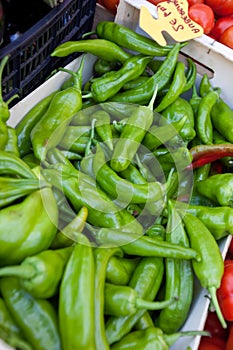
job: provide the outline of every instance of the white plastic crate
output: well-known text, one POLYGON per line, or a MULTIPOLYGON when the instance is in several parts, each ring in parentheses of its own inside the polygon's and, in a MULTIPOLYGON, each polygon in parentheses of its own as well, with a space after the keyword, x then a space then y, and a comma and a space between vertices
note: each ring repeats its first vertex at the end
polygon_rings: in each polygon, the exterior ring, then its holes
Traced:
MULTIPOLYGON (((11 115, 8 124, 14 127, 20 121, 30 108, 53 91, 57 90, 68 77, 69 75, 63 72, 59 72, 57 73, 29 95, 17 104, 11 109, 11 115)), ((195 294, 189 316, 182 329, 183 330, 202 330, 204 326, 209 306, 209 298, 206 297, 208 294, 206 290, 202 288, 198 282, 195 283, 195 294)), ((171 348, 171 350, 186 350, 189 345, 192 350, 197 350, 200 340, 200 335, 195 337, 181 337, 171 348)), ((91 77, 93 64, 96 59, 93 55, 87 55, 86 57, 83 77, 85 82, 91 77)), ((220 247, 223 257, 225 258, 231 238, 231 237, 221 240, 220 247)), ((127 26, 130 22, 131 26, 137 26, 136 17, 138 10, 133 7, 134 13, 131 18, 129 15, 129 23, 125 20, 124 24, 127 26), (132 17, 135 20, 131 24, 132 17)), ((76 71, 80 64, 81 56, 69 64, 66 68, 76 71)), ((227 89, 226 81, 224 79, 220 84, 224 94, 227 89)), ((13 348, 6 345, 2 345, 0 340, 0 350, 8 350, 13 348)))

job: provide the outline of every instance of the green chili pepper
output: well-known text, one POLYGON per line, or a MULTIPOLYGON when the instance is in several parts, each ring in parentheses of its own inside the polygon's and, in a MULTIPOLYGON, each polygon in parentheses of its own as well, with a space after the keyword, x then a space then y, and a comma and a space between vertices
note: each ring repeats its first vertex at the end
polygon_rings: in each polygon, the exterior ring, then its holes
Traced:
POLYGON ((5 341, 11 346, 15 347, 20 350, 32 350, 32 348, 29 343, 27 343, 23 336, 22 332, 15 322, 10 313, 6 305, 5 301, 1 298, 0 299, 0 337, 5 341))
POLYGON ((224 270, 224 262, 218 245, 215 239, 209 230, 201 220, 192 214, 186 213, 183 218, 184 225, 190 240, 190 244, 192 248, 199 252, 201 259, 200 261, 193 260, 192 264, 195 274, 199 280, 202 287, 207 289, 211 297, 211 301, 215 308, 218 317, 221 324, 223 328, 226 328, 227 326, 220 309, 216 295, 216 291, 220 286, 220 285, 224 270))
POLYGON ((110 315, 118 317, 125 316, 136 313, 138 309, 151 310, 160 310, 167 307, 175 302, 175 298, 168 299, 164 301, 157 301, 151 302, 138 297, 137 292, 132 288, 128 286, 120 286, 112 284, 105 283, 104 294, 104 311, 106 315, 110 315))
POLYGON ((198 109, 200 102, 202 99, 201 95, 200 97, 197 91, 196 82, 195 82, 192 87, 192 94, 190 99, 188 100, 190 105, 191 105, 192 109, 193 109, 194 119, 196 119, 198 109))
POLYGON ((196 119, 195 123, 195 127, 199 140, 204 144, 212 144, 213 142, 213 127, 211 117, 211 112, 212 108, 215 104, 217 101, 219 97, 218 93, 215 91, 211 91, 205 95, 201 100, 198 107, 196 119))
POLYGON ((151 58, 150 56, 138 55, 134 55, 125 61, 125 62, 120 69, 110 76, 102 77, 95 79, 90 88, 91 92, 82 97, 91 97, 97 102, 103 102, 109 99, 115 95, 123 86, 126 82, 133 79, 138 77, 142 74, 145 69, 151 58))
POLYGON ((0 269, 0 276, 11 276, 18 277, 22 286, 31 294, 36 298, 41 298, 46 299, 51 297, 55 295, 58 290, 58 287, 62 277, 65 266, 67 262, 72 251, 73 247, 63 248, 65 249, 53 250, 45 250, 37 254, 32 256, 28 256, 24 259, 20 265, 16 266, 6 266, 0 269))
POLYGON ((133 89, 123 92, 118 93, 111 98, 110 101, 121 102, 135 103, 142 104, 148 104, 153 95, 154 91, 157 85, 157 92, 161 91, 164 86, 168 83, 174 71, 176 64, 180 48, 180 44, 178 43, 174 45, 174 46, 168 54, 162 65, 156 73, 142 84, 133 89))
POLYGON ((28 166, 32 169, 38 167, 40 165, 40 161, 35 157, 34 153, 29 153, 27 154, 21 158, 26 164, 28 166))
POLYGON ((153 121, 153 113, 152 109, 154 100, 156 96, 156 89, 152 98, 148 106, 138 106, 136 110, 132 113, 128 119, 120 136, 114 148, 112 156, 110 163, 112 169, 118 172, 123 170, 127 168, 132 161, 147 131, 150 127, 153 121))
POLYGON ((111 248, 105 245, 94 249, 95 273, 95 298, 94 302, 95 316, 95 343, 96 349, 103 350, 105 349, 108 350, 109 346, 105 332, 105 319, 104 315, 105 305, 106 300, 104 291, 106 283, 105 284, 107 265, 111 257, 116 256, 123 257, 123 252, 119 247, 111 248))
MULTIPOLYGON (((136 291, 139 297, 145 299, 152 302, 155 298, 161 285, 164 274, 164 264, 162 258, 150 257, 143 257, 139 262, 133 273, 128 285, 136 291)), ((135 314, 122 317, 118 317, 110 316, 106 323, 106 333, 109 344, 111 345, 119 340, 130 331, 145 312, 145 310, 138 310, 135 314)))
POLYGON ((22 331, 27 341, 31 344, 33 349, 38 350, 47 350, 48 348, 53 349, 60 350, 61 348, 60 338, 57 325, 57 320, 55 311, 49 301, 42 299, 36 299, 23 288, 22 288, 18 279, 13 277, 6 277, 1 279, 0 288, 1 288, 1 292, 8 308, 12 316, 22 331))
POLYGON ((48 108, 49 105, 56 92, 53 92, 34 105, 24 116, 15 127, 18 139, 18 146, 20 154, 21 157, 31 152, 32 147, 31 143, 30 134, 32 129, 36 124, 42 117, 48 108))
POLYGON ((150 77, 146 75, 143 75, 139 76, 140 77, 134 79, 127 82, 123 85, 122 89, 126 91, 129 90, 134 89, 138 87, 149 80, 150 78, 150 77))
POLYGON ((188 57, 187 59, 188 65, 188 67, 186 75, 186 84, 182 92, 182 93, 186 92, 192 88, 194 83, 196 82, 197 68, 196 64, 195 63, 192 59, 188 57))
POLYGON ((61 57, 65 57, 73 53, 78 52, 85 52, 90 53, 102 59, 106 60, 106 58, 110 61, 118 61, 124 63, 131 55, 125 51, 119 46, 112 42, 108 40, 102 39, 84 39, 86 40, 72 41, 68 41, 56 47, 55 49, 51 54, 51 56, 61 57))
POLYGON ((220 98, 221 99, 218 99, 214 105, 211 110, 211 120, 215 129, 230 142, 232 143, 233 141, 232 133, 233 127, 233 111, 231 107, 225 102, 220 98))
POLYGON ((7 127, 7 131, 8 137, 7 142, 4 149, 6 151, 12 153, 17 156, 19 157, 20 155, 18 147, 18 141, 16 132, 15 128, 8 126, 7 127))
POLYGON ((105 21, 99 21, 96 27, 96 32, 98 37, 108 40, 117 44, 122 47, 138 52, 142 53, 146 55, 157 56, 165 56, 169 53, 173 46, 172 45, 162 46, 158 45, 155 41, 142 35, 137 33, 131 29, 124 26, 115 22, 105 21))
MULTIPOLYGON (((0 119, 4 124, 9 119, 10 115, 9 104, 12 99, 6 102, 3 101, 2 90, 2 81, 3 71, 8 61, 10 56, 8 55, 7 55, 3 57, 0 63, 0 119)), ((15 97, 14 95, 13 98, 15 97)))
POLYGON ((146 208, 154 215, 158 214, 164 207, 165 195, 164 188, 160 182, 154 182, 143 184, 134 184, 118 176, 116 172, 109 167, 106 163, 105 156, 103 151, 98 144, 96 148, 96 153, 93 162, 93 170, 97 181, 103 190, 109 194, 113 198, 117 199, 117 201, 121 206, 125 207, 128 203, 145 204, 146 208))
POLYGON ((143 176, 138 168, 132 164, 128 164, 130 165, 124 170, 120 172, 119 173, 120 176, 129 181, 133 183, 134 184, 146 184, 147 182, 147 181, 144 176, 143 176))
POLYGON ((98 244, 111 244, 114 246, 120 246, 125 253, 129 255, 147 256, 162 257, 167 257, 181 259, 194 259, 198 261, 200 260, 200 257, 196 250, 176 244, 162 241, 154 237, 144 236, 140 236, 137 234, 131 232, 127 234, 127 233, 117 229, 102 228, 100 229, 91 229, 91 233, 93 237, 94 237, 98 244))
POLYGON ((56 146, 60 141, 64 135, 67 126, 72 119, 76 112, 82 108, 82 97, 81 93, 82 81, 82 74, 84 66, 84 56, 81 62, 80 67, 78 73, 73 73, 76 77, 76 81, 74 86, 68 88, 62 91, 57 92, 53 97, 51 101, 47 110, 36 124, 32 129, 30 135, 32 145, 33 149, 35 155, 39 160, 44 161, 47 153, 49 149, 56 146))
POLYGON ((138 321, 135 325, 134 328, 134 330, 142 330, 147 328, 155 326, 154 325, 154 323, 148 311, 146 311, 138 321))
POLYGON ((115 256, 113 256, 109 259, 106 271, 106 281, 113 284, 120 285, 127 285, 140 259, 141 258, 122 258, 115 256))
POLYGON ((71 221, 61 230, 57 232, 55 237, 52 243, 51 244, 51 248, 55 249, 60 248, 68 247, 72 245, 76 242, 76 232, 80 234, 83 230, 88 216, 88 211, 86 207, 82 207, 71 221))
POLYGON ((169 350, 172 345, 182 336, 186 336, 203 335, 209 335, 209 333, 204 331, 193 331, 179 332, 169 335, 163 333, 161 329, 155 327, 151 327, 144 330, 140 330, 134 331, 126 335, 118 342, 114 344, 111 348, 113 350, 132 350, 136 348, 138 350, 148 350, 152 349, 165 350, 169 350))
POLYGON ((0 177, 0 208, 5 207, 8 205, 13 204, 16 200, 25 196, 41 188, 46 186, 46 184, 42 185, 42 183, 40 183, 39 179, 28 179, 14 178, 8 177, 4 176, 6 177, 0 177))
POLYGON ((0 167, 0 174, 6 175, 17 175, 21 177, 30 179, 31 178, 36 178, 36 176, 34 173, 26 163, 20 158, 14 154, 8 152, 3 150, 1 151, 0 149, 0 160, 1 158, 0 167))
POLYGON ((35 254, 49 247, 55 236, 57 228, 58 216, 58 209, 50 186, 45 188, 35 191, 30 194, 21 202, 3 208, 0 212, 0 244, 2 248, 0 254, 1 258, 0 262, 0 266, 21 263, 23 259, 30 255, 35 254), (32 209, 35 214, 31 216, 27 213, 32 213, 32 209), (17 235, 15 235, 15 230, 17 227, 17 235))
POLYGON ((95 273, 93 249, 90 245, 89 240, 80 233, 79 241, 75 246, 66 266, 64 274, 61 283, 59 297, 59 325, 62 344, 63 348, 68 350, 73 349, 95 349, 95 326, 94 319, 95 315, 94 308, 95 273))
POLYGON ((106 142, 106 144, 111 151, 113 150, 112 130, 110 124, 110 116, 106 111, 100 110, 98 111, 96 111, 92 116, 92 120, 96 120, 95 125, 95 129, 98 135, 105 144, 106 142))
POLYGON ((233 174, 231 173, 221 173, 223 174, 218 174, 212 175, 205 179, 196 183, 197 191, 198 189, 199 193, 203 195, 217 203, 223 206, 233 206, 233 196, 232 192, 233 180, 233 174))
MULTIPOLYGON (((165 299, 170 299, 176 294, 177 300, 163 309, 160 313, 156 321, 156 324, 164 333, 171 334, 179 330, 186 320, 188 315, 193 298, 193 293, 194 281, 191 261, 187 260, 165 258, 165 271, 166 275, 165 286, 165 299)), ((180 245, 185 247, 189 247, 189 243, 187 235, 184 229, 183 224, 179 215, 175 208, 169 200, 168 202, 168 220, 166 230, 166 241, 180 245)))
POLYGON ((185 67, 184 63, 179 61, 176 63, 176 67, 174 72, 172 81, 169 87, 168 91, 156 107, 154 111, 160 112, 164 110, 166 108, 178 98, 182 92, 186 84, 185 67))

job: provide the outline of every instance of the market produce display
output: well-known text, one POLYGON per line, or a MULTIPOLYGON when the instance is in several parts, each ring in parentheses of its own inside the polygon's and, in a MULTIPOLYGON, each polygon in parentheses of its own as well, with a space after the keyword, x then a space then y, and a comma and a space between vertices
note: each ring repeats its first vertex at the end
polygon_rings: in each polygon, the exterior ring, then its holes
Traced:
MULTIPOLYGON (((1 115, 0 174, 0 278, 0 337, 18 350, 125 349, 169 349, 181 336, 190 337, 200 335, 206 340, 211 333, 208 329, 201 331, 194 329, 183 333, 182 328, 189 315, 194 297, 194 279, 207 289, 215 315, 223 331, 227 330, 228 322, 219 295, 225 268, 218 242, 233 234, 233 209, 231 192, 233 179, 232 168, 233 147, 232 143, 233 111, 223 100, 218 86, 213 86, 207 75, 198 76, 195 62, 190 58, 184 63, 178 59, 180 50, 187 42, 161 47, 154 41, 114 22, 98 22, 95 33, 88 33, 83 40, 63 43, 54 50, 52 57, 61 57, 77 52, 83 53, 77 72, 60 68, 70 76, 60 88, 34 105, 14 129, 6 125, 11 113, 1 101, 6 113, 1 115), (96 57, 92 70, 92 77, 87 81, 82 81, 86 57, 86 52, 96 57)), ((0 73, 4 68, 7 57, 1 62, 0 73)))

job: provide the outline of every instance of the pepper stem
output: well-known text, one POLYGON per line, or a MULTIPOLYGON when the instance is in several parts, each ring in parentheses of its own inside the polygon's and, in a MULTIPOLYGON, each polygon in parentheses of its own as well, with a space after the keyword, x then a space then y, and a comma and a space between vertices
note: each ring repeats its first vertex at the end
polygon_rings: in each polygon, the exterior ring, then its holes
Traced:
POLYGON ((151 302, 140 298, 136 298, 136 307, 139 309, 144 309, 144 308, 148 310, 158 310, 163 309, 167 307, 176 301, 177 301, 177 298, 173 298, 171 299, 158 302, 151 302))
POLYGON ((29 279, 34 277, 36 273, 35 268, 31 265, 20 265, 18 266, 14 266, 4 267, 0 269, 0 276, 10 276, 19 277, 25 279, 29 279))
POLYGON ((152 112, 154 108, 154 103, 157 95, 158 87, 158 83, 155 87, 152 97, 149 103, 148 107, 152 112))
POLYGON ((196 335, 203 336, 210 336, 210 333, 206 331, 186 331, 182 332, 178 332, 173 334, 168 334, 170 335, 164 334, 163 336, 165 341, 169 347, 173 345, 180 337, 187 336, 198 336, 196 335))
POLYGON ((70 70, 65 68, 59 68, 59 70, 70 74, 73 77, 74 81, 73 87, 75 87, 79 90, 81 91, 82 89, 83 73, 84 67, 84 63, 86 55, 83 55, 79 68, 76 72, 70 70))
POLYGON ((210 294, 211 298, 211 301, 214 307, 219 320, 223 328, 227 328, 227 324, 224 318, 220 308, 216 294, 216 289, 213 285, 212 287, 209 287, 208 290, 210 294))

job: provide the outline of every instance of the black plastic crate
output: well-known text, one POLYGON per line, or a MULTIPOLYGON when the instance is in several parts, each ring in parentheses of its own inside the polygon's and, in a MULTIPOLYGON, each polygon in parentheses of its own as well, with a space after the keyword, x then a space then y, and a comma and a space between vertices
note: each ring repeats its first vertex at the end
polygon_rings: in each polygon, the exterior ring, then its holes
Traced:
POLYGON ((0 60, 6 55, 11 55, 3 73, 2 89, 4 102, 16 94, 20 96, 9 105, 12 106, 31 92, 40 85, 58 68, 64 66, 79 55, 79 53, 62 58, 51 57, 50 55, 55 48, 62 43, 71 40, 79 40, 85 32, 91 31, 93 23, 96 6, 96 0, 64 0, 64 2, 53 9, 44 17, 13 42, 0 49, 0 60))

